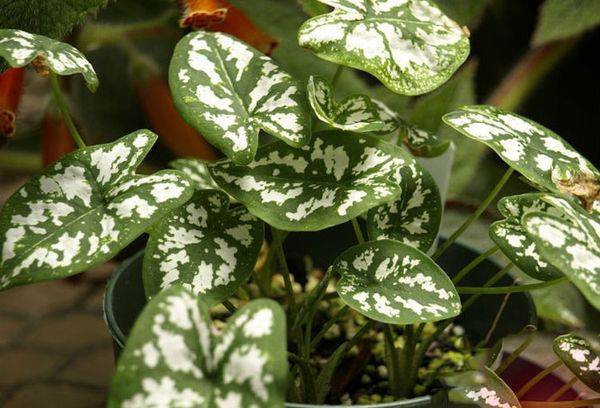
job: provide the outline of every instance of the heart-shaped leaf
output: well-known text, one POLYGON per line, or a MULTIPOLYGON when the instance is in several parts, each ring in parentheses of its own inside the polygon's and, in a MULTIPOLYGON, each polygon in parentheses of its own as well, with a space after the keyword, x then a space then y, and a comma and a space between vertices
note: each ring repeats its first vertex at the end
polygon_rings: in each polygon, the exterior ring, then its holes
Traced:
POLYGON ((489 106, 468 106, 444 116, 443 120, 448 124, 466 136, 484 143, 494 150, 507 164, 522 174, 533 183, 543 189, 553 192, 570 194, 579 198, 587 208, 591 208, 600 195, 600 172, 589 162, 560 137, 550 130, 530 120, 509 112, 489 106))
POLYGON ((260 148, 254 161, 247 166, 238 166, 230 161, 221 161, 209 167, 213 179, 225 191, 241 202, 255 215, 278 229, 292 231, 316 231, 348 221, 376 206, 394 199, 401 192, 400 181, 403 167, 414 165, 415 160, 401 148, 373 136, 350 134, 335 130, 317 133, 311 145, 302 149, 293 149, 282 142, 275 142, 260 148))
POLYGON ((574 334, 567 334, 555 338, 553 345, 554 351, 561 360, 571 371, 580 380, 596 392, 600 392, 600 354, 591 345, 586 339, 574 334))
POLYGON ((30 34, 24 31, 11 29, 0 29, 0 55, 13 67, 22 67, 34 62, 42 64, 53 72, 59 75, 63 75, 82 74, 90 91, 95 91, 98 86, 98 79, 92 66, 81 52, 69 44, 63 43, 41 35, 30 34))
POLYGON ((335 101, 334 90, 330 83, 322 77, 318 76, 311 76, 308 81, 308 98, 313 110, 319 119, 333 127, 344 130, 362 133, 363 132, 375 132, 390 133, 394 131, 398 126, 391 116, 386 114, 366 95, 351 95, 338 102, 335 101))
POLYGON ((208 168, 208 162, 198 159, 189 158, 189 159, 184 158, 175 160, 169 163, 170 166, 186 174, 194 184, 195 190, 209 190, 220 189, 218 185, 214 181, 210 175, 208 168))
POLYGON ((276 302, 266 299, 255 300, 231 316, 222 334, 214 332, 206 305, 189 291, 179 286, 174 286, 157 295, 145 308, 136 323, 120 357, 109 395, 108 407, 194 407, 211 408, 234 407, 283 407, 287 380, 286 327, 284 312, 276 302))
POLYGON ((498 209, 506 218, 491 225, 489 232, 491 238, 505 255, 520 269, 528 275, 536 279, 545 281, 555 279, 563 276, 561 272, 543 258, 533 238, 530 237, 522 224, 522 218, 525 214, 538 211, 560 213, 550 203, 544 200, 545 194, 531 193, 515 196, 504 197, 498 203, 498 209))
POLYGON ((263 223, 250 214, 244 206, 229 208, 229 200, 226 194, 215 190, 198 191, 186 205, 175 210, 152 229, 145 253, 143 272, 143 278, 146 295, 150 298, 163 289, 175 283, 179 283, 201 297, 210 307, 229 298, 248 277, 254 268, 263 241, 264 231, 263 223))
POLYGON ((299 42, 301 46, 309 48, 323 59, 369 72, 375 76, 389 89, 400 94, 417 95, 433 90, 446 81, 467 58, 470 49, 467 35, 458 24, 450 19, 430 0, 405 0, 401 1, 379 0, 319 0, 335 8, 333 12, 315 17, 305 22, 299 31, 299 42))
POLYGON ((403 242, 425 252, 432 246, 437 236, 441 222, 442 206, 439 190, 432 176, 421 166, 416 162, 404 170, 400 182, 402 192, 399 199, 379 206, 369 210, 367 217, 367 230, 371 240, 385 239, 392 239, 403 242))
POLYGON ((115 142, 81 149, 64 157, 25 184, 6 203, 0 212, 0 247, 2 251, 0 285, 2 289, 21 284, 60 278, 80 272, 110 259, 172 209, 186 202, 193 193, 191 182, 181 173, 174 170, 162 171, 150 176, 138 176, 134 172, 158 137, 149 131, 138 131, 122 138, 115 142))
POLYGON ((459 314, 461 309, 460 299, 452 282, 442 269, 425 254, 411 246, 392 240, 380 240, 357 245, 343 252, 332 265, 333 272, 338 273, 341 277, 336 286, 341 299, 348 305, 363 314, 377 321, 395 324, 411 324, 437 321, 453 317, 459 314))
POLYGON ((557 201, 552 203, 564 213, 560 217, 549 213, 535 212, 524 215, 522 222, 526 230, 535 241, 543 258, 548 261, 565 275, 578 288, 591 304, 600 310, 600 223, 595 215, 587 213, 577 205, 567 200, 557 201), (566 219, 572 221, 567 223, 566 219))
POLYGON ((469 371, 444 378, 444 382, 453 387, 449 392, 448 397, 451 402, 459 404, 468 404, 468 406, 477 406, 483 408, 521 408, 520 402, 508 385, 494 373, 491 369, 485 367, 481 370, 475 371, 469 371))
POLYGON ((273 60, 231 36, 222 33, 198 31, 187 35, 176 46, 170 67, 169 80, 175 103, 182 116, 212 144, 224 152, 230 159, 239 164, 247 164, 254 158, 258 144, 258 136, 260 128, 295 147, 301 147, 309 142, 311 135, 310 115, 303 87, 287 73, 277 66, 273 60))

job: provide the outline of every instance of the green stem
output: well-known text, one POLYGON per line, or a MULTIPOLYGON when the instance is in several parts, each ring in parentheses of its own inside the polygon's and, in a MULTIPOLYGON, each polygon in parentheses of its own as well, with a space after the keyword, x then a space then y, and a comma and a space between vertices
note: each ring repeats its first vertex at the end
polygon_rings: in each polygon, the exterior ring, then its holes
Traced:
MULTIPOLYGON (((483 284, 484 289, 493 285, 497 282, 511 270, 513 266, 512 262, 508 264, 500 270, 487 281, 483 284)), ((481 295, 477 294, 468 298, 462 305, 462 312, 466 311, 481 295)))
POLYGON ((475 294, 490 295, 512 293, 525 292, 549 287, 567 281, 567 277, 562 277, 560 278, 540 283, 516 286, 496 287, 462 287, 460 286, 456 287, 459 294, 475 294))
POLYGON ((486 335, 484 339, 477 344, 476 348, 478 348, 489 343, 494 332, 498 324, 503 312, 505 309, 511 294, 507 293, 504 297, 502 302, 486 335))
POLYGON ((563 364, 561 360, 558 360, 545 369, 541 371, 536 375, 529 380, 526 384, 521 387, 515 395, 519 399, 523 397, 526 393, 548 375, 563 364))
POLYGON ((562 386, 547 399, 548 402, 555 401, 559 398, 566 392, 577 382, 578 378, 574 375, 569 381, 562 386))
POLYGON ((365 240, 357 218, 353 218, 351 221, 353 226, 356 237, 359 244, 361 244, 365 243, 365 240))
MULTIPOLYGON (((416 340, 413 325, 405 325, 405 340, 403 360, 403 368, 402 372, 406 373, 410 373, 412 368, 413 360, 415 353, 416 340)), ((416 382, 416 376, 414 377, 409 374, 404 376, 401 380, 401 396, 405 397, 409 397, 414 387, 414 383, 416 382)))
POLYGON ((401 379, 401 375, 402 371, 400 361, 400 356, 396 347, 392 327, 389 323, 384 326, 384 333, 386 353, 389 357, 388 363, 389 365, 389 390, 392 395, 397 398, 401 397, 402 390, 401 379))
POLYGON ((321 340, 328 331, 342 316, 346 314, 349 309, 348 305, 345 305, 337 311, 322 327, 320 331, 315 335, 311 342, 311 351, 319 344, 321 340))
POLYGON ((57 75, 53 72, 50 72, 50 80, 52 92, 55 101, 65 121, 70 132, 71 136, 76 144, 80 148, 85 148, 86 145, 80 135, 75 126, 73 122, 70 114, 68 108, 66 100, 61 90, 57 75))
POLYGON ((537 330, 535 326, 530 325, 523 330, 529 330, 531 331, 521 345, 514 350, 501 364, 495 371, 499 375, 500 375, 525 351, 534 339, 537 333, 537 330))
POLYGON ((283 248, 283 238, 285 235, 285 233, 272 228, 273 235, 273 242, 275 253, 277 257, 279 265, 281 269, 281 273, 283 277, 288 298, 290 314, 293 316, 295 312, 296 304, 295 296, 291 276, 285 256, 283 248))
POLYGON ((600 398, 596 398, 592 399, 583 400, 567 401, 553 402, 541 401, 520 401, 522 408, 573 408, 582 407, 593 406, 600 403, 600 398))
POLYGON ((341 75, 344 70, 345 67, 342 65, 338 65, 331 82, 333 90, 334 89, 335 89, 341 75))
POLYGON ((467 228, 475 221, 479 218, 481 214, 485 211, 507 182, 514 171, 512 168, 508 168, 508 169, 497 184, 479 206, 474 213, 470 215, 467 219, 435 252, 431 258, 435 260, 446 251, 467 228))
POLYGON ((307 401, 311 401, 316 395, 316 386, 314 380, 314 376, 312 371, 308 362, 305 358, 298 356, 288 351, 288 358, 294 362, 300 369, 302 379, 304 387, 304 391, 305 397, 307 401))
POLYGON ((499 250, 498 246, 494 245, 494 246, 483 253, 473 260, 459 271, 455 277, 452 280, 454 284, 457 284, 463 279, 476 267, 494 253, 499 250))

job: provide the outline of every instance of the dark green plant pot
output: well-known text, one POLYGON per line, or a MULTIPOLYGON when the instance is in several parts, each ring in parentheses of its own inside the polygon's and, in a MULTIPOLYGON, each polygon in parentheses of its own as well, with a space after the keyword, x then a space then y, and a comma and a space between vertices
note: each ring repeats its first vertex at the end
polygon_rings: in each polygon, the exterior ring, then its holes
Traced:
MULTIPOLYGON (((130 330, 146 302, 141 276, 143 257, 143 250, 122 263, 108 282, 104 298, 104 317, 115 343, 116 355, 123 348, 130 330)), ((354 244, 354 236, 352 230, 346 231, 348 226, 344 225, 315 233, 305 233, 291 234, 288 238, 286 252, 290 266, 302 262, 304 255, 311 253, 316 266, 327 267, 336 255, 354 244)), ((491 341, 518 332, 527 325, 537 323, 537 318, 533 303, 529 295, 524 292, 511 295, 491 341)), ((485 336, 493 321, 504 296, 482 296, 457 322, 464 326, 472 342, 476 343, 485 336)), ((462 245, 454 244, 438 262, 451 276, 457 272, 466 264, 477 256, 476 252, 462 245)), ((426 396, 404 401, 360 407, 395 408, 431 407, 448 408, 456 407, 445 401, 426 396)), ((461 283, 470 286, 480 285, 501 268, 490 261, 485 261, 461 283)), ((512 279, 506 275, 497 285, 504 286, 512 283, 512 279)), ((309 408, 315 405, 287 404, 287 408, 309 408)))

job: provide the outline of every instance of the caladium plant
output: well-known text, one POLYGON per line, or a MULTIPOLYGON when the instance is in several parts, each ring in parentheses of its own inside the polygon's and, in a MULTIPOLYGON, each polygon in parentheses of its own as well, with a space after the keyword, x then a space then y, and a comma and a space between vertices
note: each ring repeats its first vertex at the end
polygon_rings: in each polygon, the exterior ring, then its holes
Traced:
MULTIPOLYGON (((311 16, 299 29, 297 41, 318 57, 340 65, 331 79, 318 72, 306 72, 303 80, 295 77, 283 57, 265 55, 234 36, 214 31, 194 31, 182 37, 174 49, 168 73, 174 104, 183 118, 224 156, 213 162, 181 157, 170 163, 172 168, 145 175, 135 173, 157 138, 151 131, 139 130, 110 143, 86 146, 73 121, 58 76, 81 74, 90 91, 99 86, 95 72, 82 53, 69 44, 17 30, 0 30, 0 54, 13 68, 33 64, 40 73, 50 75, 54 100, 79 150, 62 157, 22 186, 0 210, 0 289, 69 276, 110 260, 139 237, 145 249, 141 271, 147 301, 121 353, 109 395, 109 407, 282 407, 287 402, 332 403, 360 402, 365 389, 384 389, 390 401, 431 393, 443 382, 442 398, 483 407, 525 407, 532 402, 521 400, 538 376, 515 393, 500 376, 518 352, 491 370, 500 348, 492 338, 509 294, 540 289, 569 281, 595 308, 600 310, 600 171, 554 132, 517 114, 490 106, 466 106, 444 115, 444 121, 463 135, 488 145, 510 168, 474 213, 445 242, 438 237, 444 206, 436 178, 427 171, 424 158, 440 156, 451 142, 404 119, 410 117, 371 93, 338 88, 343 66, 371 73, 395 94, 416 95, 433 90, 448 80, 469 55, 469 34, 430 0, 306 0, 299 2, 311 16), (460 271, 445 269, 447 250, 496 197, 515 170, 539 191, 502 198, 497 204, 502 217, 488 228, 494 247, 464 265, 460 271), (463 361, 449 374, 428 359, 446 346, 449 329, 481 295, 507 295, 488 333, 476 347, 470 332, 459 338, 463 361), (287 237, 320 230, 343 231, 351 223, 358 241, 331 255, 327 269, 303 271, 286 259, 287 237), (481 286, 459 286, 471 271, 488 272, 481 264, 498 249, 511 261, 481 286), (373 385, 367 361, 382 353, 386 380, 373 385), (494 286, 515 266, 534 282, 494 286), (353 392, 357 377, 369 387, 353 392), (351 324, 342 336, 339 321, 351 324)), ((584 338, 572 334, 556 338, 555 353, 582 382, 599 391, 598 351, 584 338)), ((147 63, 131 41, 109 27, 104 34, 131 54, 136 70, 147 63)), ((219 1, 193 4, 201 11, 219 9, 219 1)), ((237 11, 218 15, 230 29, 237 11)), ((322 241, 326 253, 339 245, 322 241)))

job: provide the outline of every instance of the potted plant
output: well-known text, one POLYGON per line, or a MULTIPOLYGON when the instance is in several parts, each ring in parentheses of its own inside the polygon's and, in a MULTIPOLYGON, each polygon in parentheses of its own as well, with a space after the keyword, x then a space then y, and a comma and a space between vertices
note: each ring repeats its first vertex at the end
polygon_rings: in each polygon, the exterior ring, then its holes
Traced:
POLYGON ((69 276, 109 260, 144 233, 149 235, 145 250, 126 262, 109 285, 107 300, 113 297, 117 282, 130 291, 120 292, 120 302, 132 305, 129 317, 106 313, 112 329, 120 327, 119 319, 136 321, 130 333, 115 333, 123 347, 109 396, 109 406, 138 407, 293 407, 332 404, 376 404, 383 407, 440 406, 444 404, 468 404, 486 407, 571 407, 595 404, 599 401, 541 402, 518 400, 556 366, 565 364, 580 381, 600 391, 600 357, 589 340, 567 333, 554 341, 559 362, 535 376, 515 394, 499 376, 517 356, 518 352, 497 363, 500 345, 494 335, 510 294, 521 294, 571 281, 594 307, 600 308, 600 172, 559 136, 539 124, 511 112, 486 105, 467 106, 443 116, 446 123, 465 136, 488 145, 510 167, 476 210, 450 237, 437 243, 443 203, 435 180, 416 157, 437 157, 448 149, 449 142, 410 124, 382 102, 361 93, 336 100, 337 83, 344 66, 370 73, 393 92, 404 95, 424 94, 448 80, 469 54, 468 33, 430 1, 340 0, 313 4, 319 11, 298 30, 299 45, 340 66, 331 80, 314 74, 306 83, 296 79, 271 58, 229 34, 202 30, 185 34, 174 49, 169 71, 169 84, 175 106, 186 122, 227 157, 213 163, 189 158, 173 162, 174 169, 140 175, 135 172, 158 137, 147 129, 134 132, 111 143, 87 146, 72 122, 57 76, 81 74, 92 92, 98 87, 97 74, 81 52, 70 45, 19 30, 0 30, 0 55, 15 69, 32 63, 50 78, 53 95, 78 149, 56 161, 18 190, 0 211, 0 289, 69 276), (494 200, 515 170, 537 191, 503 198, 497 203, 503 219, 491 225, 490 235, 496 246, 478 255, 456 244, 459 237, 494 200), (298 252, 321 253, 322 268, 291 266, 285 252, 309 233, 325 233, 298 252), (476 342, 457 322, 469 314, 476 321, 486 321, 483 338, 476 342), (518 285, 507 273, 516 267, 536 281, 518 285), (502 296, 493 310, 472 307, 487 296, 502 296), (511 262, 499 267, 487 258, 499 249, 511 262), (259 136, 273 135, 277 140, 259 144, 259 136), (483 280, 471 285, 475 270, 483 280))

